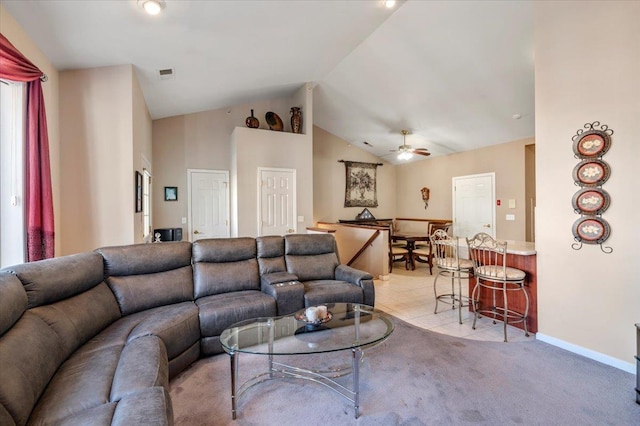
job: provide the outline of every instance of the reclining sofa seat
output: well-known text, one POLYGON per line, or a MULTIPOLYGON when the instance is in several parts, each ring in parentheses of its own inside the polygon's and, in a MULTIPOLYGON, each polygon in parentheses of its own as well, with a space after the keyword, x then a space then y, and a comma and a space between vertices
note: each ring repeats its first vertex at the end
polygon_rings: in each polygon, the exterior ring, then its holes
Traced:
POLYGON ((165 345, 159 337, 146 332, 136 333, 135 329, 145 321, 141 315, 137 320, 123 319, 116 299, 104 280, 102 255, 91 252, 14 266, 0 272, 0 336, 0 360, 0 425, 43 425, 47 424, 74 425, 86 424, 99 425, 172 424, 173 415, 168 390, 168 365, 165 345), (144 356, 144 364, 138 361, 144 356))
POLYGON ((201 332, 201 353, 206 356, 223 352, 219 339, 221 332, 234 323, 246 319, 276 315, 276 304, 274 299, 261 291, 255 239, 248 237, 229 238, 198 240, 193 243, 192 250, 194 281, 194 294, 199 311, 201 332))
POLYGON ((138 244, 123 246, 104 247, 96 250, 104 259, 104 269, 107 283, 115 296, 123 318, 121 327, 136 326, 130 331, 129 339, 149 334, 158 336, 165 345, 169 362, 169 378, 173 377, 199 358, 200 354, 200 329, 198 311, 193 295, 193 273, 191 265, 191 242, 168 242, 160 244, 138 244))
POLYGON ((337 250, 337 244, 333 235, 329 234, 292 234, 284 236, 286 269, 289 273, 294 274, 303 285, 304 289, 304 303, 306 307, 327 303, 357 303, 374 306, 374 291, 373 278, 369 273, 355 269, 340 263, 337 250))

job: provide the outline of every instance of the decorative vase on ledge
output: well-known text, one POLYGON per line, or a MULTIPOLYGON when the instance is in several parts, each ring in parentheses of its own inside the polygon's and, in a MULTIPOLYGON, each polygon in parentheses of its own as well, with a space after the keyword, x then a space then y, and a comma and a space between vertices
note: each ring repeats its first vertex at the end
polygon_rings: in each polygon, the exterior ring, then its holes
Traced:
POLYGON ((300 107, 292 107, 291 110, 291 124, 292 132, 295 133, 301 133, 302 127, 302 121, 303 123, 302 115, 300 107))
POLYGON ((283 123, 279 116, 275 113, 271 111, 270 111, 266 113, 265 118, 266 121, 269 126, 270 130, 277 131, 283 131, 283 123))
POLYGON ((251 116, 246 118, 246 120, 245 122, 247 127, 252 128, 258 128, 259 126, 259 120, 255 117, 254 116, 254 111, 255 110, 251 109, 251 116))

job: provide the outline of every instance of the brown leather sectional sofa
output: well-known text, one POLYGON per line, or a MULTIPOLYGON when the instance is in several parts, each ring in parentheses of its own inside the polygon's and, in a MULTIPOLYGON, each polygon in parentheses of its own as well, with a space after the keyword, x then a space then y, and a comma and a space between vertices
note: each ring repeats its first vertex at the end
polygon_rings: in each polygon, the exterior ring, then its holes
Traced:
POLYGON ((373 280, 370 274, 339 264, 334 237, 323 233, 272 237, 215 239, 186 242, 147 244, 102 248, 95 251, 14 266, 0 270, 0 425, 169 425, 174 422, 169 392, 169 380, 199 358, 222 353, 219 338, 222 331, 234 322, 255 317, 282 315, 319 303, 340 302, 374 304, 373 280))

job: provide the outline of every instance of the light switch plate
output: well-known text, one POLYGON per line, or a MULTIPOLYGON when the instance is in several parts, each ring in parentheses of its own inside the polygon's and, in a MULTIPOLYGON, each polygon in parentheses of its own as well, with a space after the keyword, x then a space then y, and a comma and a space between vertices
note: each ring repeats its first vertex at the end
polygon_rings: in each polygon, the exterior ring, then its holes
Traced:
POLYGON ((181 223, 184 224, 188 223, 187 222, 187 218, 186 217, 182 217, 181 219, 181 223))
POLYGON ((304 222, 304 216, 298 216, 297 219, 298 222, 300 223, 304 222))
POLYGON ((508 202, 508 208, 511 209, 515 209, 516 207, 516 200, 514 199, 509 199, 508 202))
POLYGON ((506 220, 509 221, 514 221, 515 219, 515 215, 511 214, 507 214, 506 216, 506 220))

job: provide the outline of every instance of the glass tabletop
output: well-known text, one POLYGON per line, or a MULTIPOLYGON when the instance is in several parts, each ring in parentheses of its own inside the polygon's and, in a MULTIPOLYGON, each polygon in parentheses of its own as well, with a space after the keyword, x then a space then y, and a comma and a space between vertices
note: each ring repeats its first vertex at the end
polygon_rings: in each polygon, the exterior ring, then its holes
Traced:
POLYGON ((247 320, 237 323, 224 330, 220 337, 223 348, 227 353, 236 352, 270 355, 283 355, 308 354, 337 351, 373 345, 386 339, 393 332, 394 326, 388 315, 367 305, 340 303, 325 304, 332 319, 318 325, 310 324, 296 318, 304 317, 301 312, 287 316, 268 318, 259 318, 247 320))

